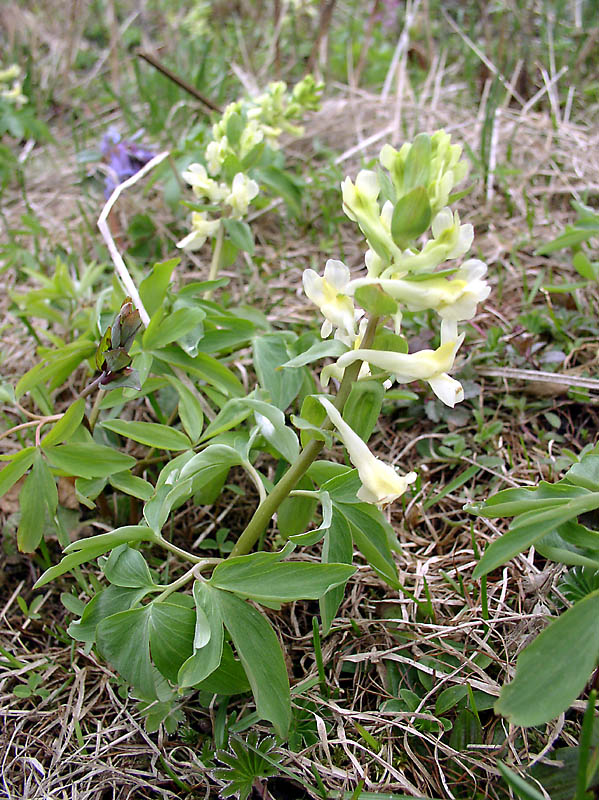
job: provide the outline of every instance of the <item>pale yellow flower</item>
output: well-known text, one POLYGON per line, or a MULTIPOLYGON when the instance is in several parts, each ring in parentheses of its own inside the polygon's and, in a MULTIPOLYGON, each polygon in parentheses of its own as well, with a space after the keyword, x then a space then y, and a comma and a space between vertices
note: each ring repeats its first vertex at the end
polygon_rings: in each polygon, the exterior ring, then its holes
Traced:
POLYGON ((323 339, 329 336, 335 326, 351 336, 355 336, 355 311, 353 301, 345 292, 350 276, 349 268, 342 261, 330 259, 326 263, 323 277, 319 276, 313 269, 306 269, 303 274, 303 284, 306 295, 318 307, 325 318, 321 331, 323 339))
POLYGON ((204 212, 192 212, 192 231, 185 237, 176 244, 178 248, 190 251, 194 251, 201 248, 209 236, 215 235, 221 223, 221 220, 209 220, 204 212))
POLYGON ((370 451, 367 445, 343 419, 340 413, 327 398, 319 397, 319 400, 327 412, 329 418, 337 430, 347 450, 351 462, 358 471, 362 486, 356 496, 364 502, 380 505, 384 505, 392 502, 402 495, 410 484, 416 480, 417 476, 415 472, 411 472, 404 476, 399 475, 393 467, 376 458, 370 451))

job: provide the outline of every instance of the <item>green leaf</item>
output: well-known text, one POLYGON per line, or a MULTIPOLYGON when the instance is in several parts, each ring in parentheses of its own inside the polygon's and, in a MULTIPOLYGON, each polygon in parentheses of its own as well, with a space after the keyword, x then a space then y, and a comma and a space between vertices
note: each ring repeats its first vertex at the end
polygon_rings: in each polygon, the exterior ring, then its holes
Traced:
POLYGON ((546 800, 546 795, 537 790, 534 786, 527 782, 520 776, 500 761, 498 759, 495 763, 498 769, 505 781, 517 794, 520 800, 546 800))
POLYGON ((154 487, 147 481, 137 476, 132 475, 130 471, 123 471, 110 476, 109 481, 114 488, 120 491, 142 500, 146 501, 150 499, 154 492, 154 487))
POLYGON ((567 248, 572 247, 587 241, 590 237, 589 231, 583 228, 579 228, 567 225, 564 233, 560 235, 546 244, 534 251, 534 255, 548 255, 556 251, 567 248))
POLYGON ((119 674, 147 697, 153 697, 156 692, 156 677, 150 657, 160 672, 170 680, 175 681, 181 664, 191 655, 195 622, 195 612, 182 602, 183 595, 170 595, 167 601, 150 603, 145 606, 117 613, 102 620, 97 627, 97 645, 103 656, 118 670, 119 674))
POLYGON ((64 550, 65 553, 73 553, 78 551, 102 549, 100 555, 122 544, 145 541, 154 541, 156 537, 153 531, 145 525, 133 525, 120 527, 110 532, 80 539, 70 543, 64 550))
POLYGON ((198 394, 178 379, 168 375, 169 382, 175 387, 179 396, 178 413, 183 426, 192 443, 196 443, 200 438, 202 431, 204 419, 203 409, 198 394))
POLYGON ((302 194, 300 187, 290 178, 289 174, 274 166, 268 166, 254 171, 255 179, 263 184, 275 194, 283 198, 289 208, 298 218, 302 212, 302 208, 301 204, 302 194))
POLYGON ((251 410, 243 398, 234 398, 227 401, 215 418, 206 428, 203 433, 200 440, 202 442, 219 434, 235 427, 244 420, 251 414, 251 410))
POLYGON ((204 353, 198 353, 196 357, 191 357, 175 346, 168 346, 151 353, 158 359, 171 365, 179 367, 189 374, 196 375, 228 396, 240 397, 245 395, 245 391, 241 383, 231 370, 214 358, 204 353))
POLYGON ((586 566, 595 570, 599 569, 599 551, 598 546, 599 532, 591 530, 571 520, 565 523, 536 543, 535 548, 541 556, 564 564, 586 566))
MULTIPOLYGON (((303 533, 313 518, 318 500, 316 497, 299 496, 289 496, 280 505, 277 512, 277 526, 281 534, 286 538, 303 533)), ((296 489, 313 490, 313 483, 304 475, 296 485, 296 489)))
POLYGON ((555 718, 569 707, 582 691, 596 665, 599 654, 599 591, 595 591, 577 603, 553 622, 528 646, 518 655, 515 679, 503 688, 495 707, 496 712, 505 716, 514 724, 524 726, 534 726, 543 724, 555 718))
POLYGON ((50 430, 41 440, 41 446, 46 447, 57 444, 69 439, 77 429, 82 421, 85 409, 85 398, 78 398, 69 408, 64 415, 50 430))
POLYGON ((154 264, 152 271, 147 277, 143 279, 139 286, 139 291, 142 302, 151 318, 162 304, 164 300, 171 278, 173 270, 181 261, 178 257, 154 264))
POLYGON ((146 606, 134 608, 114 614, 101 620, 96 629, 96 638, 98 649, 105 659, 114 666, 122 677, 143 693, 144 697, 153 697, 156 693, 156 680, 153 667, 150 660, 150 648, 149 625, 152 612, 150 604, 146 606))
POLYGON ((20 451, 18 454, 11 458, 10 462, 0 470, 0 496, 6 493, 27 471, 33 464, 38 448, 34 447, 27 447, 20 451))
POLYGON ((112 344, 111 335, 112 329, 109 325, 104 332, 101 339, 95 354, 95 362, 97 370, 102 370, 105 358, 104 355, 107 351, 111 349, 112 344))
POLYGON ((586 496, 587 491, 581 487, 571 485, 563 480, 553 485, 542 480, 537 487, 526 489, 515 488, 501 491, 487 499, 484 503, 466 506, 466 510, 479 515, 493 518, 515 516, 529 511, 565 505, 577 497, 586 496))
POLYGON ((230 634, 251 686, 259 716, 270 721, 279 735, 285 739, 291 722, 290 686, 284 658, 277 637, 268 621, 255 609, 229 592, 219 592, 217 596, 225 626, 230 634))
POLYGON ((302 386, 304 376, 300 370, 283 370, 277 369, 290 360, 285 337, 280 334, 265 334, 253 338, 253 346, 254 364, 261 386, 269 392, 271 401, 274 405, 283 411, 288 407, 298 394, 302 386))
POLYGON ((354 296, 357 304, 373 315, 382 317, 392 315, 397 311, 398 305, 396 301, 387 294, 384 291, 379 285, 365 285, 356 289, 354 296))
MULTIPOLYGON (((334 501, 344 504, 359 503, 357 493, 362 485, 359 475, 357 470, 345 468, 338 473, 321 484, 321 489, 326 490, 334 501)), ((361 507, 364 508, 364 503, 361 507)))
POLYGON ((181 688, 195 685, 204 680, 218 668, 222 658, 224 637, 223 621, 218 602, 216 591, 203 581, 195 581, 193 588, 193 593, 196 609, 196 625, 194 635, 194 653, 182 665, 178 673, 177 682, 181 688))
POLYGON ((405 162, 403 179, 405 191, 409 191, 415 187, 424 186, 428 184, 430 178, 431 156, 431 142, 430 138, 427 134, 421 133, 416 136, 409 149, 405 162))
POLYGON ((75 443, 53 446, 44 449, 50 463, 57 468, 69 475, 87 478, 104 477, 129 469, 136 464, 136 459, 109 447, 93 443, 77 442, 75 443))
POLYGON ((110 583, 124 588, 146 588, 150 589, 155 586, 146 561, 140 552, 124 544, 113 549, 103 568, 104 575, 110 583))
POLYGON ((278 408, 268 403, 250 398, 241 401, 254 411, 257 424, 262 435, 291 465, 299 456, 299 444, 296 434, 286 425, 284 413, 278 408))
POLYGON ((143 514, 149 526, 158 534, 164 525, 172 509, 178 506, 193 494, 193 487, 191 479, 186 480, 178 479, 172 484, 157 485, 154 496, 147 501, 144 506, 143 514))
POLYGON ((156 350, 181 339, 188 334, 198 328, 204 321, 206 314, 202 309, 185 307, 178 309, 167 314, 161 309, 152 318, 142 338, 143 347, 147 350, 156 350))
POLYGON ((247 252, 251 256, 255 253, 254 238, 250 226, 241 220, 237 220, 230 218, 223 218, 222 222, 233 244, 241 251, 247 252))
MULTIPOLYGON (((106 393, 100 403, 100 409, 107 409, 126 404, 130 399, 128 394, 125 389, 113 389, 111 383, 105 387, 106 393)), ((145 381, 141 390, 135 393, 135 398, 138 400, 162 388, 168 384, 164 377, 159 378, 150 378, 145 381)), ((141 353, 137 355, 146 355, 141 353)), ((136 355, 135 360, 138 360, 136 355)))
POLYGON ((323 358, 328 357, 338 357, 348 351, 348 347, 342 341, 335 339, 331 339, 317 342, 307 350, 281 365, 282 368, 298 368, 323 358))
POLYGON ((118 612, 127 610, 138 603, 147 593, 147 588, 123 588, 115 585, 111 585, 96 594, 86 605, 80 620, 72 622, 67 629, 68 634, 77 641, 94 643, 96 639, 96 628, 101 620, 118 612))
POLYGON ((450 686, 438 695, 435 706, 435 715, 440 716, 452 708, 468 695, 468 687, 463 684, 450 686))
POLYGON ((385 391, 384 387, 376 381, 357 381, 352 385, 349 396, 343 408, 343 418, 364 442, 368 441, 379 418, 385 391))
POLYGON ((35 459, 30 473, 26 479, 19 495, 19 501, 21 513, 17 534, 17 543, 20 551, 29 553, 35 551, 41 540, 44 533, 46 510, 51 519, 55 513, 58 501, 58 496, 55 481, 39 450, 35 455, 35 459))
POLYGON ((187 450, 192 446, 189 439, 184 433, 173 428, 162 424, 114 419, 101 422, 101 427, 135 441, 158 449, 173 450, 187 450))
POLYGON ((93 560, 106 552, 108 548, 99 545, 93 549, 92 547, 64 556, 58 564, 46 570, 35 583, 33 587, 34 590, 38 589, 69 571, 85 562, 93 560))
MULTIPOLYGON (((349 525, 346 519, 339 513, 334 513, 328 530, 325 535, 322 556, 323 563, 342 563, 351 564, 353 557, 352 539, 349 525)), ((329 632, 344 595, 345 586, 342 584, 331 589, 319 599, 320 614, 322 623, 322 635, 326 636, 329 632)))
POLYGON ((353 541, 375 571, 391 586, 395 588, 400 588, 397 577, 397 571, 389 541, 389 537, 385 521, 379 510, 362 503, 353 504, 341 503, 333 499, 334 509, 343 515, 349 524, 353 541))
POLYGON ((519 515, 512 523, 508 531, 488 546, 473 573, 473 578, 476 579, 483 576, 525 550, 569 520, 587 511, 599 507, 599 493, 587 493, 557 507, 553 506, 546 509, 528 511, 519 515))
POLYGON ((397 242, 406 242, 415 239, 427 230, 431 222, 432 212, 427 192, 424 186, 418 186, 399 199, 394 208, 391 224, 391 232, 393 239, 397 242))
POLYGON ((249 683, 244 669, 240 661, 234 658, 233 652, 231 647, 226 640, 223 645, 221 664, 209 676, 197 684, 195 688, 199 690, 221 695, 227 696, 245 693, 251 691, 251 687, 249 683))
POLYGON ((293 423, 301 432, 300 437, 303 448, 313 439, 325 442, 330 447, 332 443, 331 432, 320 429, 326 418, 326 411, 315 395, 307 395, 303 400, 300 417, 291 414, 291 419, 293 423))
POLYGON ((580 251, 573 256, 572 263, 577 272, 584 278, 590 280, 597 280, 598 276, 596 263, 591 262, 585 254, 584 252, 580 251))
POLYGON ((94 354, 96 349, 95 344, 88 339, 82 339, 64 346, 59 351, 50 353, 45 356, 45 361, 37 364, 20 379, 15 388, 15 395, 17 399, 27 392, 34 389, 43 383, 48 382, 51 391, 61 386, 84 360, 94 354))
POLYGON ((565 476, 565 480, 572 484, 594 492, 599 492, 599 455, 591 454, 586 454, 579 462, 574 464, 568 471, 565 476))
POLYGON ((320 599, 329 589, 346 582, 355 573, 355 567, 344 564, 321 564, 306 562, 289 562, 281 563, 275 560, 263 561, 261 552, 227 559, 216 567, 209 582, 212 586, 254 599, 258 602, 274 603, 287 602, 302 599, 320 599))
POLYGON ((165 602, 154 602, 150 604, 151 612, 149 627, 150 649, 153 662, 160 672, 169 680, 175 682, 180 668, 183 664, 193 654, 193 646, 195 626, 195 610, 179 603, 183 598, 190 599, 188 596, 171 594, 165 602))
POLYGON ((181 480, 209 477, 214 470, 241 464, 243 463, 242 455, 235 449, 227 445, 220 445, 214 444, 208 446, 205 450, 194 455, 185 465, 182 469, 179 476, 181 480))

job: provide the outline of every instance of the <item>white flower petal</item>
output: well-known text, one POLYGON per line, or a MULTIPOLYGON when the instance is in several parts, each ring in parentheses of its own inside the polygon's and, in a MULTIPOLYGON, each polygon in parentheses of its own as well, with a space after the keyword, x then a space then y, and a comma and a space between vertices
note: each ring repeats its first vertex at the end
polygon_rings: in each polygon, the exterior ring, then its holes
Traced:
POLYGON ((453 408, 457 402, 461 402, 464 398, 464 391, 460 382, 454 379, 445 373, 440 374, 427 380, 435 395, 446 405, 453 408))
POLYGON ((326 263, 324 271, 324 279, 326 280, 340 292, 344 292, 347 284, 350 278, 350 269, 340 260, 329 259, 326 263))

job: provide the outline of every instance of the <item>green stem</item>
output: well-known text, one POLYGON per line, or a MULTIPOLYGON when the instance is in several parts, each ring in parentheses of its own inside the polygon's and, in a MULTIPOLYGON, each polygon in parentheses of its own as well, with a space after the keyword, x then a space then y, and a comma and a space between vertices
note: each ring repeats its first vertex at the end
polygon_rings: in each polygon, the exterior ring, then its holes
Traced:
POLYGON ((171 594, 179 589, 187 583, 195 578, 197 578, 201 571, 202 562, 201 558, 198 564, 194 564, 192 568, 183 573, 181 577, 169 584, 164 591, 159 594, 152 602, 159 603, 167 598, 171 594))
MULTIPOLYGON (((69 535, 63 524, 57 511, 54 515, 53 519, 57 532, 57 537, 61 546, 64 550, 71 542, 69 535)), ((81 588, 91 597, 93 593, 90 586, 83 573, 80 567, 76 566, 71 570, 81 588)))
POLYGON ((99 376, 94 379, 90 384, 83 389, 75 399, 77 400, 85 397, 91 393, 100 383, 101 379, 105 376, 103 371, 99 376))
MULTIPOLYGON (((296 462, 290 467, 263 502, 259 505, 247 526, 236 543, 229 557, 248 554, 281 504, 294 488, 324 447, 324 441, 311 440, 302 451, 296 462)), ((335 399, 335 405, 341 413, 349 395, 352 385, 357 379, 362 363, 361 361, 356 361, 345 370, 338 394, 335 399)), ((361 346, 364 350, 369 348, 374 338, 379 319, 373 316, 369 321, 361 346)), ((330 429, 332 425, 328 419, 320 426, 324 430, 330 429)))
POLYGON ((196 556, 164 539, 162 536, 158 536, 154 541, 154 543, 188 561, 190 561, 195 564, 203 564, 207 563, 214 564, 219 563, 222 559, 218 558, 208 559, 196 556))
POLYGON ((262 503, 266 500, 267 494, 259 473, 249 461, 244 461, 242 465, 255 485, 259 495, 260 503, 262 503))
MULTIPOLYGON (((216 236, 216 239, 210 266, 208 280, 212 281, 216 279, 220 270, 222 250, 224 235, 224 226, 221 219, 216 236)), ((213 292, 209 289, 205 294, 205 299, 210 300, 212 296, 213 292)))
POLYGON ((223 560, 219 558, 206 558, 200 560, 180 577, 164 588, 164 590, 155 598, 155 602, 160 602, 193 579, 199 578, 200 573, 215 566, 223 560))
POLYGON ((96 423, 99 415, 100 409, 100 405, 103 398, 103 391, 98 391, 91 411, 88 419, 91 432, 93 432, 96 423))

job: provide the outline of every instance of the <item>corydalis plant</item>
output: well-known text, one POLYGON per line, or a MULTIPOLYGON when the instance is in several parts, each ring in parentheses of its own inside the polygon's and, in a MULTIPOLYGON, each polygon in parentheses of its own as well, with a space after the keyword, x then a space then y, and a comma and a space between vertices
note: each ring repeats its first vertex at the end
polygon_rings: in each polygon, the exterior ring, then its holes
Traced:
POLYGON ((309 110, 316 110, 319 106, 319 97, 323 87, 307 76, 288 93, 284 82, 271 83, 266 92, 250 100, 231 103, 224 111, 222 117, 212 128, 212 138, 205 150, 202 162, 192 163, 182 174, 184 179, 192 188, 199 205, 191 215, 192 231, 176 245, 190 251, 200 249, 208 237, 216 237, 215 254, 210 277, 215 279, 218 269, 225 226, 235 245, 249 250, 253 241, 248 227, 239 223, 247 213, 250 205, 259 193, 259 182, 255 178, 269 179, 267 175, 253 175, 259 167, 264 165, 264 149, 278 150, 280 137, 284 132, 297 136, 303 134, 303 128, 295 123, 309 110))
MULTIPOLYGON (((465 177, 467 169, 459 146, 450 144, 450 137, 442 130, 430 136, 421 133, 413 144, 405 143, 399 151, 386 144, 381 151, 380 163, 388 172, 360 171, 354 184, 348 176, 342 184, 343 208, 348 217, 356 222, 366 237, 369 248, 365 256, 365 273, 352 279, 349 268, 339 261, 328 260, 322 278, 313 270, 306 270, 303 277, 306 294, 319 307, 325 318, 321 333, 326 338, 335 330, 335 338, 348 347, 335 364, 324 368, 320 379, 325 387, 332 377, 341 378, 348 366, 358 362, 383 370, 389 380, 404 383, 420 380, 427 382, 439 399, 451 407, 463 399, 463 388, 449 374, 465 334, 458 334, 458 323, 472 319, 479 303, 488 297, 490 288, 485 280, 486 264, 471 258, 459 266, 454 262, 467 253, 473 242, 473 226, 460 223, 459 215, 447 206, 454 186, 465 177), (406 311, 434 310, 440 318, 440 346, 436 349, 409 353, 406 340, 401 335, 402 314, 406 311), (365 348, 362 343, 363 325, 356 330, 356 324, 367 312, 392 320, 393 329, 383 338, 383 329, 379 331, 379 346, 365 348), (424 242, 419 241, 431 229, 424 242)), ((368 377, 371 370, 362 366, 361 377, 368 377)))
POLYGON ((437 203, 444 200, 464 168, 446 138, 437 135, 440 144, 434 152, 427 136, 406 156, 400 194, 391 180, 370 172, 344 184, 344 204, 388 262, 379 270, 369 265, 360 285, 341 262, 329 261, 322 277, 310 270, 303 276, 307 292, 326 316, 322 334, 335 337, 303 350, 296 334, 258 330, 251 336, 256 383, 245 388, 227 365, 230 353, 218 360, 207 353, 246 344, 254 323, 237 319, 205 298, 205 283, 182 287, 168 314, 167 289, 174 263, 158 264, 139 287, 151 321, 132 344, 136 322, 127 303, 99 351, 98 366, 109 374, 129 366, 128 344, 145 393, 171 385, 181 396, 166 425, 114 417, 109 408, 126 403, 122 388, 113 404, 111 383, 96 411, 109 411, 90 431, 81 427, 84 398, 79 399, 76 417, 70 409, 39 445, 45 459, 41 485, 38 446, 15 458, 2 473, 6 487, 31 468, 27 498, 54 483, 53 469, 76 476, 78 491, 93 500, 107 483, 141 500, 132 524, 67 544, 63 560, 40 576, 36 588, 97 558, 105 580, 68 633, 96 648, 129 683, 146 709, 160 707, 165 720, 182 693, 197 689, 226 696, 252 690, 258 716, 271 722, 278 735, 286 736, 292 720, 290 684, 284 656, 265 609, 279 609, 283 603, 310 599, 319 601, 323 637, 329 634, 342 600, 345 584, 354 575, 356 551, 393 590, 402 591, 394 555, 400 543, 380 509, 403 495, 417 477, 413 471, 403 475, 370 452, 367 442, 379 416, 389 376, 405 381, 422 379, 451 404, 460 398, 460 386, 448 375, 462 338, 457 332, 458 321, 469 318, 488 289, 482 278, 484 267, 451 266, 441 274, 435 272, 441 245, 448 260, 467 252, 473 232, 437 203), (217 557, 198 540, 191 553, 171 540, 173 516, 186 501, 208 506, 217 500, 231 469, 243 470, 252 482, 256 506, 243 530, 233 529, 230 554, 222 547, 217 557), (441 319, 441 343, 438 349, 409 354, 401 330, 401 311, 415 305, 436 310, 441 319), (331 354, 338 360, 322 372, 340 379, 336 392, 306 395, 299 416, 285 414, 311 380, 306 365, 331 354), (120 436, 156 450, 176 451, 178 455, 140 458, 98 444, 97 437, 120 436), (352 467, 318 458, 331 443, 334 429, 346 448, 352 467), (415 278, 402 261, 423 255, 436 264, 415 278), (432 221, 434 248, 416 242, 432 221), (286 541, 278 550, 266 534, 276 525, 276 542, 286 541), (151 548, 156 570, 151 570, 142 550, 151 548), (406 291, 413 285, 428 284, 428 291, 406 291), (302 558, 302 547, 321 547, 302 558), (266 542, 265 548, 252 553, 259 541, 266 542), (438 152, 444 141, 447 159, 438 152))

